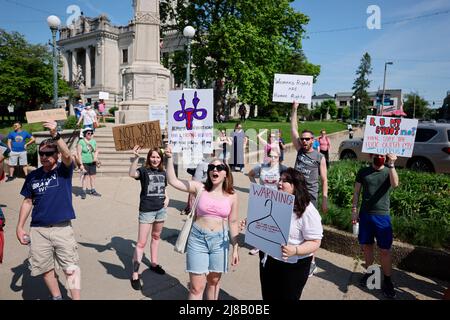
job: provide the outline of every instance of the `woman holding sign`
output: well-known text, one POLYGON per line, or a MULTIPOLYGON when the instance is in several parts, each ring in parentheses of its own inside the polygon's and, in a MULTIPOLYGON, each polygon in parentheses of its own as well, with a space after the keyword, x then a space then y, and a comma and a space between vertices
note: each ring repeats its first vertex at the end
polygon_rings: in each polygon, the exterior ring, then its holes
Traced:
MULTIPOLYGON (((292 213, 288 243, 280 248, 283 257, 283 261, 268 255, 261 251, 259 252, 260 260, 260 276, 261 288, 263 300, 299 300, 308 277, 313 254, 320 246, 323 235, 323 229, 320 214, 310 201, 310 197, 307 189, 305 180, 302 174, 293 168, 289 168, 282 173, 278 186, 278 190, 295 195, 294 209, 292 213), (297 261, 293 262, 286 260, 293 256, 297 257, 297 261)), ((243 220, 241 227, 246 226, 243 220)))
POLYGON ((222 274, 228 271, 228 253, 230 241, 233 249, 231 262, 232 266, 238 265, 239 261, 237 237, 239 233, 238 228, 238 198, 233 186, 233 179, 230 168, 220 160, 214 160, 209 163, 206 182, 180 180, 176 177, 173 164, 171 147, 168 147, 165 152, 167 157, 167 174, 169 184, 180 191, 193 193, 200 197, 197 206, 191 231, 187 243, 187 259, 186 268, 190 278, 189 300, 201 300, 206 286, 206 296, 208 300, 218 300, 219 284, 222 274))
POLYGON ((166 188, 167 184, 166 175, 163 165, 163 154, 161 149, 157 148, 150 149, 144 166, 137 168, 140 146, 135 146, 133 150, 134 159, 129 170, 129 176, 141 182, 141 187, 139 211, 139 224, 138 239, 132 261, 133 263, 133 272, 131 280, 132 288, 139 291, 142 287, 139 277, 139 269, 149 234, 151 233, 151 260, 150 269, 156 273, 162 275, 166 274, 164 270, 158 263, 158 249, 164 222, 167 217, 166 209, 168 205, 169 201, 166 188))

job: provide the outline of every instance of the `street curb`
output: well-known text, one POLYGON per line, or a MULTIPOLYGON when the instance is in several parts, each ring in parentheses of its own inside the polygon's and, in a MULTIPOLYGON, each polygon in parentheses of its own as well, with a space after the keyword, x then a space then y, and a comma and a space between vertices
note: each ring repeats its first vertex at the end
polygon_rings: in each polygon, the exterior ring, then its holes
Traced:
MULTIPOLYGON (((450 262, 450 253, 446 251, 433 249, 419 246, 415 246, 398 241, 394 241, 392 247, 392 264, 400 269, 413 272, 420 275, 433 277, 450 282, 450 274, 449 270, 450 262)), ((339 230, 329 226, 324 226, 324 236, 320 247, 326 250, 352 257, 358 257, 363 260, 363 254, 356 237, 351 233, 339 230)), ((375 250, 375 259, 379 264, 378 250, 375 250)))

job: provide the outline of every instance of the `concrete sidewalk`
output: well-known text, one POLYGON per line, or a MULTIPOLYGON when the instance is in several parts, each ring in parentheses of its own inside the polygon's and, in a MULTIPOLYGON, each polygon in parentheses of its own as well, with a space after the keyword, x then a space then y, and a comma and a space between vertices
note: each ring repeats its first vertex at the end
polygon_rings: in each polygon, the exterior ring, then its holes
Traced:
MULTIPOLYGON (((188 195, 169 187, 170 203, 160 245, 159 262, 167 272, 163 277, 149 270, 149 243, 147 246, 141 270, 144 287, 142 292, 135 291, 130 287, 131 261, 137 237, 140 183, 131 178, 102 178, 97 180, 97 189, 103 196, 99 198, 89 197, 83 201, 79 196, 80 189, 78 176, 75 172, 73 183, 73 201, 77 216, 73 223, 74 228, 79 245, 80 263, 82 274, 82 299, 171 299, 182 300, 187 298, 188 275, 185 271, 185 256, 173 251, 173 245, 184 220, 184 216, 179 213, 184 206, 188 195)), ((4 261, 0 268, 0 299, 48 299, 48 292, 41 277, 32 278, 27 267, 28 247, 19 245, 15 235, 15 229, 21 203, 23 199, 19 194, 24 179, 15 179, 14 181, 0 184, 0 204, 6 216, 4 261)), ((359 260, 320 249, 315 258, 319 269, 315 276, 309 278, 301 299, 375 300, 383 298, 379 290, 363 290, 357 286, 362 270, 359 260)), ((240 250, 241 264, 223 276, 220 299, 261 299, 258 266, 258 257, 249 255, 249 247, 244 245, 240 250)), ((444 290, 448 287, 448 282, 427 278, 411 273, 395 270, 393 278, 397 286, 397 299, 441 299, 444 290)), ((234 173, 234 179, 240 202, 239 218, 246 217, 249 185, 248 177, 241 173, 234 173)), ((293 165, 295 155, 291 153, 286 156, 286 164, 293 165)), ((61 273, 60 280, 64 284, 64 277, 61 273)), ((187 178, 186 174, 181 173, 181 177, 187 178)), ((64 288, 62 293, 67 294, 64 288)))

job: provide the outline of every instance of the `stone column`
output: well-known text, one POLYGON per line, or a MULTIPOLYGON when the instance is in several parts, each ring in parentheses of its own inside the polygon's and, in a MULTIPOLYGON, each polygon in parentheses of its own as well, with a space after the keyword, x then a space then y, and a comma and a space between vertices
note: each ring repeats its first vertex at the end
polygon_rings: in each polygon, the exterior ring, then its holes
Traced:
POLYGON ((89 46, 85 48, 85 67, 84 65, 85 71, 85 81, 86 89, 90 89, 91 87, 91 67, 90 52, 90 48, 89 46))
POLYGON ((77 71, 77 63, 76 59, 77 53, 75 49, 73 50, 72 51, 72 62, 71 69, 72 67, 71 73, 72 77, 72 81, 74 81, 76 77, 77 71))
POLYGON ((68 51, 61 53, 62 63, 63 61, 62 72, 62 76, 66 81, 70 81, 70 76, 69 63, 68 58, 69 60, 69 53, 68 51))

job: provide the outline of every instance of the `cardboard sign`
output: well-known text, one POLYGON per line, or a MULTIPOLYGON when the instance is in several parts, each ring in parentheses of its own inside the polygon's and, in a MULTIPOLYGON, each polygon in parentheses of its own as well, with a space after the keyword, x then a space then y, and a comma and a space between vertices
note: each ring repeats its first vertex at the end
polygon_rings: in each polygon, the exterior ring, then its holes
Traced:
POLYGON ((157 147, 162 147, 162 141, 161 132, 159 124, 159 121, 151 121, 149 122, 145 122, 126 125, 118 126, 113 127, 113 135, 115 146, 116 151, 132 150, 135 145, 140 145, 142 149, 147 149, 157 147))
POLYGON ((313 81, 313 76, 298 75, 282 74, 275 74, 274 78, 273 97, 272 102, 284 102, 291 103, 294 101, 304 104, 310 104, 311 102, 313 81))
POLYGON ((165 130, 166 129, 167 115, 166 116, 167 110, 167 106, 161 105, 150 105, 149 108, 149 120, 152 121, 159 121, 161 130, 165 130))
MULTIPOLYGON (((294 199, 294 195, 272 189, 262 185, 251 183, 249 193, 247 221, 245 236, 245 242, 257 248, 275 258, 282 259, 281 244, 287 244, 289 237, 290 225, 293 213, 294 199)), ((286 262, 296 262, 298 257, 291 257, 286 262)))
POLYGON ((108 100, 109 98, 109 92, 104 92, 100 91, 99 94, 99 99, 101 99, 108 100))
POLYGON ((188 167, 194 167, 201 162, 204 154, 209 154, 213 152, 213 89, 186 89, 188 90, 169 91, 168 126, 169 143, 173 145, 173 153, 181 153, 179 162, 188 167))
POLYGON ((27 120, 28 123, 32 123, 45 122, 53 120, 63 120, 67 119, 66 111, 62 108, 57 108, 55 109, 50 109, 26 112, 26 116, 27 120))
POLYGON ((362 152, 376 154, 384 155, 391 153, 404 157, 411 157, 413 151, 415 138, 417 130, 418 120, 416 119, 395 118, 391 117, 371 116, 367 116, 363 142, 362 152))

